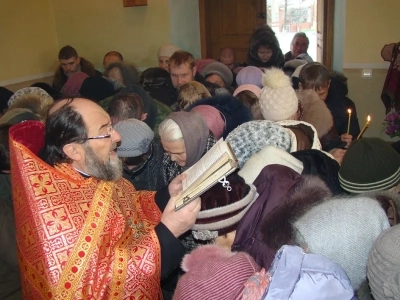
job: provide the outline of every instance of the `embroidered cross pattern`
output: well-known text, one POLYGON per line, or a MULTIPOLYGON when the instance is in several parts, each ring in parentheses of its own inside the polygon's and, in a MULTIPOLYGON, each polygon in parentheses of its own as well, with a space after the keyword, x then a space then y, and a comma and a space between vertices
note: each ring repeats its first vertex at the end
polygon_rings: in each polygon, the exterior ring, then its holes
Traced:
POLYGON ((138 222, 136 225, 131 219, 128 219, 127 224, 135 231, 134 234, 134 238, 137 239, 141 236, 143 236, 145 235, 144 226, 142 222, 138 222))

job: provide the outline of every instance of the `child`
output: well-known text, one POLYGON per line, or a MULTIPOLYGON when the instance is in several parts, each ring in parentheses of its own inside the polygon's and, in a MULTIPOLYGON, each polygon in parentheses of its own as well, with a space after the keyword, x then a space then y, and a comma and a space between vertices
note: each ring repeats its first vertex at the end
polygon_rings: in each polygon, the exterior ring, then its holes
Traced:
POLYGON ((341 137, 342 141, 351 142, 351 140, 357 137, 360 132, 356 109, 354 102, 347 97, 347 78, 335 72, 330 73, 325 66, 317 62, 312 62, 305 65, 301 70, 299 76, 299 89, 301 90, 312 89, 316 91, 320 99, 324 101, 331 112, 337 132, 341 137), (347 133, 348 121, 348 109, 351 109, 350 130, 348 135, 347 133))

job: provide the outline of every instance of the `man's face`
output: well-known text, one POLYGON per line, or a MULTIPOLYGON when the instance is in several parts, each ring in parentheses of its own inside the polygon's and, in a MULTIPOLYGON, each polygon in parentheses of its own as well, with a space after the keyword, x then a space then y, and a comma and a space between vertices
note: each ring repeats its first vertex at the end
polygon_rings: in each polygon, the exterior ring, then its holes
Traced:
POLYGON ((273 50, 265 46, 260 46, 258 49, 257 54, 259 59, 263 62, 268 62, 271 58, 273 54, 273 50))
POLYGON ((169 72, 169 57, 165 56, 161 56, 158 58, 159 62, 159 67, 169 72))
POLYGON ((124 81, 121 72, 119 68, 115 67, 108 72, 107 77, 114 80, 118 82, 123 86, 124 86, 124 81))
POLYGON ((328 95, 329 87, 330 84, 329 83, 325 86, 321 87, 320 88, 315 90, 321 100, 325 101, 328 95))
POLYGON ((176 162, 179 166, 184 167, 186 163, 186 151, 185 144, 183 139, 175 141, 172 141, 172 142, 161 139, 161 142, 163 147, 165 151, 170 157, 172 161, 176 162))
POLYGON ((79 67, 80 62, 80 58, 78 57, 71 57, 73 58, 65 59, 60 59, 59 61, 62 68, 64 72, 68 76, 73 73, 77 72, 79 67))
POLYGON ((213 74, 208 76, 207 75, 206 81, 209 82, 216 84, 221 87, 225 87, 225 83, 219 75, 213 74))
POLYGON ((104 68, 107 68, 110 64, 115 63, 122 63, 122 61, 119 56, 113 55, 109 55, 105 57, 103 63, 104 68))
POLYGON ((92 176, 102 180, 114 180, 119 179, 122 175, 122 167, 116 152, 117 143, 122 139, 118 132, 113 129, 109 115, 97 104, 88 100, 77 99, 75 106, 75 109, 81 114, 87 129, 88 138, 98 137, 95 139, 89 139, 84 142, 83 147, 83 156, 76 166, 80 170, 92 176))
POLYGON ((178 66, 174 64, 170 64, 170 73, 172 82, 174 87, 179 90, 180 87, 184 84, 194 80, 195 75, 197 70, 196 66, 191 70, 189 63, 184 63, 178 66))
POLYGON ((308 49, 308 44, 306 39, 302 37, 296 37, 293 41, 291 45, 291 49, 292 57, 294 58, 303 53, 306 53, 308 49))
POLYGON ((232 70, 234 70, 233 69, 235 65, 235 56, 233 51, 231 50, 233 49, 227 49, 223 51, 222 50, 219 61, 220 60, 221 64, 222 63, 232 70))

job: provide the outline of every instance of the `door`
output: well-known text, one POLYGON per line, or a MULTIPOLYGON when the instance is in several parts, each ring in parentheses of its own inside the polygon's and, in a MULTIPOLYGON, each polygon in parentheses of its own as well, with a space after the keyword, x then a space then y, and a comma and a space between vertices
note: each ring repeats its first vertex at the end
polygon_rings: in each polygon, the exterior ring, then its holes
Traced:
POLYGON ((333 55, 333 31, 334 9, 334 0, 318 0, 317 11, 317 61, 322 62, 328 69, 332 69, 333 55))
POLYGON ((201 35, 202 55, 203 58, 218 58, 221 50, 226 47, 230 47, 234 49, 236 53, 236 61, 241 63, 246 61, 247 52, 250 38, 257 25, 265 23, 265 14, 263 10, 262 0, 199 0, 200 26, 201 35))

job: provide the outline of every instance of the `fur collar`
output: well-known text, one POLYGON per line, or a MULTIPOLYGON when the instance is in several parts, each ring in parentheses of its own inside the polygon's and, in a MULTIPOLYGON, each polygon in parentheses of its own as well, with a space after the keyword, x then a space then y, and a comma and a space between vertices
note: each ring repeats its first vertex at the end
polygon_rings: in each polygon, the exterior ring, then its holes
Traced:
POLYGON ((263 220, 263 224, 261 228, 264 243, 268 244, 272 248, 278 250, 282 246, 286 244, 293 244, 294 238, 292 223, 300 217, 312 207, 319 204, 332 197, 330 190, 324 182, 319 178, 315 176, 303 175, 300 181, 290 193, 283 199, 281 204, 277 207, 263 220))
POLYGON ((327 134, 333 126, 333 118, 331 113, 324 101, 320 100, 317 94, 314 90, 308 89, 309 90, 297 91, 296 93, 299 100, 301 104, 303 109, 303 113, 302 120, 314 126, 318 134, 319 139, 320 138, 327 134))

